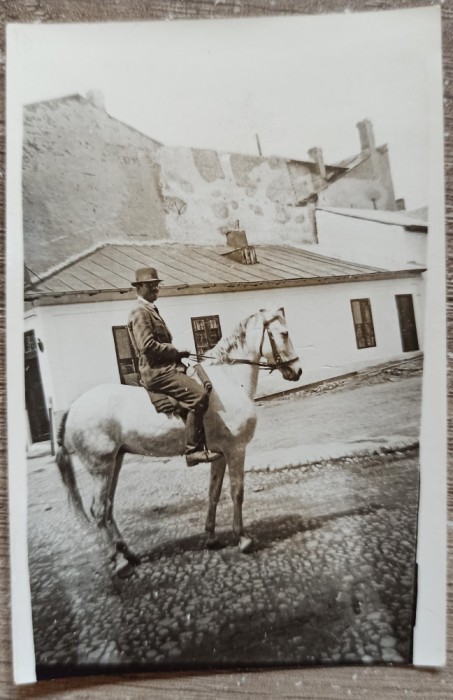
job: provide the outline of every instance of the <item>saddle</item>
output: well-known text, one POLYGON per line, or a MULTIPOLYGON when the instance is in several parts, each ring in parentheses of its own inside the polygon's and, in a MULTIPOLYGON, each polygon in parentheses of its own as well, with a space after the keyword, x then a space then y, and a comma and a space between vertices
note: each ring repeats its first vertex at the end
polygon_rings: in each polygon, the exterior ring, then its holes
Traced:
MULTIPOLYGON (((158 392, 150 391, 142 384, 138 372, 125 376, 126 384, 145 388, 152 403, 157 412, 169 415, 179 415, 184 421, 187 417, 187 410, 178 400, 171 396, 158 392)), ((207 374, 201 365, 197 364, 193 366, 194 372, 194 378, 198 380, 204 387, 209 394, 212 390, 212 384, 207 374)))

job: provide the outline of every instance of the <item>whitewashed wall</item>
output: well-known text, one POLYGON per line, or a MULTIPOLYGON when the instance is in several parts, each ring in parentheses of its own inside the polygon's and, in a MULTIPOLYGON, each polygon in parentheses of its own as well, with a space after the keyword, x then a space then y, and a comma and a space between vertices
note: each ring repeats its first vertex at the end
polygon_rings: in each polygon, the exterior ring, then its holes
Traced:
MULTIPOLYGON (((354 262, 390 270, 406 269, 418 266, 426 266, 427 258, 427 234, 423 232, 406 231, 402 226, 391 225, 320 210, 316 210, 317 230, 319 245, 316 245, 316 253, 338 258, 347 261, 354 262)), ((309 245, 305 245, 305 249, 312 249, 309 245)))
MULTIPOLYGON (((159 300, 159 309, 174 334, 174 343, 181 349, 195 349, 190 317, 219 314, 223 336, 230 332, 238 321, 261 308, 277 308, 284 305, 289 331, 304 370, 300 385, 335 376, 370 365, 408 356, 402 349, 395 294, 413 294, 420 348, 423 348, 423 299, 421 279, 412 278, 383 281, 362 282, 284 289, 177 297, 166 297, 159 300), (372 348, 357 350, 350 300, 357 298, 370 298, 377 346, 372 348)), ((65 409, 74 398, 92 386, 106 382, 120 382, 111 326, 125 324, 134 301, 118 301, 36 308, 36 315, 26 319, 27 329, 34 328, 46 347, 40 357, 45 396, 52 397, 56 412, 65 409)), ((263 395, 292 388, 298 385, 283 380, 277 371, 270 375, 264 372, 260 378, 258 395, 263 395)))

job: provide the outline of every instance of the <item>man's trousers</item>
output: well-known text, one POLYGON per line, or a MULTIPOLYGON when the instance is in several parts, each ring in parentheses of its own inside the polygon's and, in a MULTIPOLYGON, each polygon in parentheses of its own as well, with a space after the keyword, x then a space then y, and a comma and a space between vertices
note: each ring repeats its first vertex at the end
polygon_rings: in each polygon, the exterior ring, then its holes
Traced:
POLYGON ((203 422, 204 416, 208 407, 209 400, 209 396, 205 388, 195 380, 183 373, 172 369, 167 372, 160 374, 152 379, 147 388, 151 391, 168 395, 178 400, 184 408, 188 410, 186 425, 186 454, 188 454, 205 449, 205 434, 203 422))

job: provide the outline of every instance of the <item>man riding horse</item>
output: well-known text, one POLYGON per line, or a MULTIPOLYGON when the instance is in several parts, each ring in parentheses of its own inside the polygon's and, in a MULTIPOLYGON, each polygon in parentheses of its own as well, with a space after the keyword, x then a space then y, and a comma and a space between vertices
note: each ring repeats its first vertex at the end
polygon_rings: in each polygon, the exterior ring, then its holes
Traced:
POLYGON ((201 384, 186 374, 186 368, 180 360, 190 356, 190 351, 179 351, 172 343, 172 336, 154 303, 159 293, 159 285, 161 281, 155 268, 149 267, 136 270, 136 278, 132 285, 136 288, 138 296, 137 304, 131 312, 128 323, 129 334, 139 361, 139 371, 142 384, 149 391, 164 394, 176 399, 183 408, 187 410, 186 429, 186 445, 185 454, 187 466, 191 467, 199 463, 210 463, 221 457, 221 453, 208 450, 205 443, 204 416, 208 408, 209 394, 201 384))

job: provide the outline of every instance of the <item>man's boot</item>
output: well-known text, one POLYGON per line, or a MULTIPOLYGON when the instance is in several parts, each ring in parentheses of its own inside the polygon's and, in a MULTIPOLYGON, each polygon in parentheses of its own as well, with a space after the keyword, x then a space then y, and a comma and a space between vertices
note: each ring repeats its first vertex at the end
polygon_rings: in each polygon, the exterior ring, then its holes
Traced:
POLYGON ((209 450, 205 446, 205 434, 203 422, 205 411, 205 405, 199 405, 195 410, 188 413, 186 424, 186 454, 185 452, 187 466, 190 467, 200 463, 209 463, 219 459, 223 454, 209 450))

